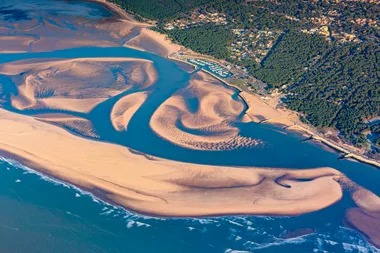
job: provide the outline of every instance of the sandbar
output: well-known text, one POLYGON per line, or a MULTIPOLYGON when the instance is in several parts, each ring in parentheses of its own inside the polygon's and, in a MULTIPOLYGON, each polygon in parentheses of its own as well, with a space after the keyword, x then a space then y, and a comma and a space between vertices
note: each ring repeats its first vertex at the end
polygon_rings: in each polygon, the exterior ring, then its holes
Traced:
POLYGON ((82 138, 74 135, 56 126, 25 116, 0 109, 0 148, 22 159, 24 164, 50 175, 101 195, 107 200, 138 212, 162 216, 188 216, 244 214, 296 215, 314 211, 324 208, 341 199, 342 195, 342 189, 336 178, 343 176, 337 171, 330 168, 321 168, 313 170, 302 170, 242 168, 223 167, 189 164, 159 159, 148 159, 144 156, 136 154, 125 147, 82 138), (311 178, 305 182, 304 178, 311 178))
POLYGON ((11 102, 12 106, 20 110, 29 109, 41 109, 45 108, 68 111, 81 112, 87 113, 100 103, 131 88, 146 88, 155 83, 157 79, 157 72, 154 67, 152 62, 144 59, 126 58, 79 58, 75 59, 39 59, 23 60, 0 65, 0 74, 6 75, 11 79, 18 92, 10 94, 11 102))
POLYGON ((150 126, 155 133, 161 137, 177 145, 193 149, 206 150, 227 150, 258 145, 263 143, 261 141, 246 137, 240 135, 238 128, 233 126, 233 123, 247 120, 244 114, 244 105, 241 101, 237 101, 232 98, 234 91, 224 86, 217 80, 202 72, 198 72, 192 75, 189 85, 175 93, 160 106, 153 115, 150 122, 150 126))

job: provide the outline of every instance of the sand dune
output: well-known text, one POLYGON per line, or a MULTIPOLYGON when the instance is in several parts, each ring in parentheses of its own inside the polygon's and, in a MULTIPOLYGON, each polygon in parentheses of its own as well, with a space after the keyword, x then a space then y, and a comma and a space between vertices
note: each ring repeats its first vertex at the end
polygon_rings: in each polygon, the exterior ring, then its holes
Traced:
POLYGON ((98 104, 103 101, 120 93, 132 88, 138 88, 142 89, 154 84, 157 78, 157 73, 151 61, 141 59, 127 58, 81 58, 82 59, 59 60, 61 59, 51 60, 24 60, 0 65, 0 73, 6 75, 10 76, 18 91, 19 92, 11 94, 11 102, 12 106, 18 109, 35 109, 48 108, 60 110, 67 110, 79 112, 88 112, 98 104))
POLYGON ((234 127, 232 123, 241 121, 244 113, 244 104, 240 101, 236 101, 231 98, 235 91, 224 87, 216 80, 204 73, 199 72, 193 75, 189 86, 179 91, 163 103, 154 114, 151 119, 150 124, 151 128, 160 136, 178 145, 194 149, 216 150, 237 149, 235 148, 254 146, 262 143, 260 140, 256 140, 240 136, 238 128, 234 127))
MULTIPOLYGON (((67 114, 55 114, 35 115, 36 119, 0 109, 0 148, 2 155, 15 158, 26 165, 86 189, 107 200, 142 213, 170 216, 189 216, 247 214, 272 215, 296 215, 315 211, 329 206, 342 199, 342 188, 352 183, 339 172, 330 168, 321 168, 310 170, 217 167, 183 163, 154 158, 117 145, 90 140, 74 135, 66 130, 93 138, 100 137, 89 120, 67 114)), ((113 107, 110 115, 114 128, 119 131, 126 131, 131 118, 146 100, 148 93, 141 90, 153 86, 158 77, 152 61, 128 58, 83 58, 79 59, 25 60, 0 65, 0 73, 9 76, 17 91, 7 95, 0 84, 0 104, 10 99, 11 105, 18 109, 42 109, 47 108, 87 113, 104 100, 134 88, 136 92, 121 98, 113 107)), ((193 149, 222 150, 261 145, 261 141, 241 136, 234 122, 249 121, 248 115, 255 123, 272 117, 276 123, 287 124, 289 119, 280 118, 281 114, 252 95, 242 92, 242 97, 247 96, 250 107, 245 116, 243 102, 232 99, 233 91, 222 86, 215 79, 199 71, 192 78, 189 86, 177 92, 160 106, 151 119, 150 126, 159 136, 178 145, 193 149)), ((0 22, 0 30, 5 34, 19 34, 16 36, 0 36, 0 52, 46 51, 84 46, 126 46, 155 53, 164 56, 180 50, 180 46, 170 43, 165 36, 150 30, 148 25, 135 22, 115 8, 119 14, 119 18, 107 18, 97 21, 84 18, 69 18, 73 22, 68 24, 65 17, 47 17, 10 23, 6 27, 0 22)), ((347 211, 345 218, 346 223, 366 235, 372 242, 380 247, 380 202, 379 197, 357 186, 352 189, 352 197, 357 206, 347 211)))
POLYGON ((342 196, 342 191, 338 182, 334 178, 342 176, 339 172, 328 168, 312 170, 272 170, 252 168, 245 169, 241 168, 206 166, 182 163, 158 159, 150 160, 143 156, 131 153, 127 148, 107 143, 103 143, 84 139, 73 135, 57 127, 25 116, 19 115, 0 109, 0 148, 22 159, 25 164, 64 180, 90 190, 104 198, 139 212, 159 215, 182 216, 214 215, 219 214, 270 214, 293 215, 314 211, 328 206, 339 200, 342 196))
POLYGON ((117 102, 112 109, 111 114, 111 120, 114 127, 117 131, 127 131, 128 125, 130 120, 134 114, 145 101, 147 97, 147 93, 145 92, 140 92, 136 93, 133 93, 124 97, 117 101, 117 102))

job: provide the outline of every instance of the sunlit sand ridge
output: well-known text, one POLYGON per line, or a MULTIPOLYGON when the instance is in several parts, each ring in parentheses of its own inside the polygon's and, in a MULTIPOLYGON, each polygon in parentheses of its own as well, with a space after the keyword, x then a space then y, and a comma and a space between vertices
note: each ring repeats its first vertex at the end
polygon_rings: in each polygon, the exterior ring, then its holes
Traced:
POLYGON ((86 137, 97 138, 99 138, 99 136, 93 125, 91 121, 83 118, 77 117, 71 115, 61 114, 42 114, 40 115, 35 115, 34 117, 39 120, 43 122, 49 123, 72 131, 72 132, 80 134, 86 137))
MULTIPOLYGON (((291 215, 314 211, 330 205, 342 198, 342 189, 336 180, 341 176, 339 172, 327 168, 303 171, 283 170, 249 169, 225 167, 204 166, 163 160, 157 158, 149 159, 142 155, 131 153, 126 147, 94 141, 75 136, 59 127, 64 127, 88 137, 97 137, 97 133, 88 119, 61 113, 37 114, 35 119, 0 109, 0 148, 5 151, 22 159, 25 164, 82 187, 91 190, 109 200, 134 210, 157 215, 186 216, 229 214, 276 214, 291 215)), ((1 65, 0 72, 10 76, 18 92, 9 97, 13 106, 19 109, 55 108, 63 110, 85 113, 98 104, 91 99, 104 100, 130 90, 125 96, 121 96, 112 107, 110 118, 117 131, 128 131, 129 120, 154 90, 153 86, 157 79, 157 74, 150 61, 124 58, 103 58, 68 60, 35 60, 19 61, 1 65), (125 72, 109 72, 114 67, 120 69, 121 63, 125 72), (76 102, 84 99, 93 103, 76 102), (45 101, 47 96, 50 100, 59 102, 45 101)), ((181 111, 180 121, 186 129, 209 132, 194 138, 189 130, 189 136, 182 139, 173 134, 172 140, 182 142, 191 137, 200 144, 190 143, 189 147, 196 148, 205 146, 227 148, 237 147, 232 145, 234 138, 239 138, 237 129, 230 124, 235 120, 242 120, 245 107, 240 99, 231 99, 233 91, 222 86, 211 77, 199 73, 193 76, 188 88, 183 89, 168 100, 182 96, 181 103, 174 103, 181 111), (197 102, 194 109, 183 100, 185 95, 197 102)), ((172 122, 172 116, 176 120, 176 114, 166 109, 164 119, 168 118, 168 125, 162 127, 164 135, 167 127, 177 129, 176 122, 172 122)), ((243 143, 257 143, 250 139, 243 143)), ((153 116, 152 121, 163 116, 153 116)), ((156 111, 160 114, 161 108, 156 111)))
MULTIPOLYGON (((1 64, 0 73, 9 77, 13 91, 5 91, 5 83, 0 84, 1 103, 9 103, 12 109, 25 110, 52 109, 59 111, 54 113, 44 113, 30 117, 0 109, 0 148, 5 156, 11 156, 31 167, 91 191, 107 200, 137 211, 154 215, 177 216, 225 215, 232 214, 296 215, 311 212, 330 206, 342 198, 343 188, 353 184, 341 173, 331 168, 321 168, 305 170, 217 167, 170 161, 148 156, 118 145, 86 139, 81 137, 99 138, 98 132, 91 121, 85 116, 101 103, 118 96, 108 115, 114 129, 120 132, 128 131, 132 118, 155 91, 155 84, 159 77, 152 62, 140 59, 124 58, 81 58, 77 59, 34 59, 1 64), (76 136, 61 128, 68 129, 80 135, 76 136)), ((159 136, 177 145, 191 149, 210 150, 224 150, 263 145, 261 141, 241 136, 235 123, 261 120, 278 116, 277 112, 266 107, 253 97, 253 105, 248 112, 250 119, 245 114, 245 106, 232 90, 225 87, 209 75, 200 72, 193 74, 188 86, 176 92, 159 106, 150 119, 150 127, 159 136)), ((66 18, 56 17, 35 18, 10 26, 0 28, 4 34, 17 30, 19 35, 11 38, 6 37, 0 44, 0 52, 43 51, 83 46, 127 46, 151 52, 165 56, 179 50, 180 46, 169 43, 164 36, 149 30, 149 25, 117 18, 106 18, 99 20, 89 20, 85 18, 72 18, 73 22, 70 26, 65 23, 66 18)), ((357 207, 348 210, 345 217, 346 223, 364 234, 376 245, 380 245, 379 220, 379 197, 358 186, 349 188, 357 207)))
POLYGON ((32 118, 19 115, 0 109, 0 148, 23 159, 26 165, 36 168, 59 178, 93 191, 114 202, 137 211, 159 215, 184 216, 227 214, 271 214, 294 215, 314 211, 328 206, 341 199, 342 193, 340 185, 334 180, 340 177, 340 173, 332 169, 327 168, 314 170, 280 170, 251 169, 205 166, 175 162, 164 160, 150 160, 140 155, 132 154, 127 148, 111 144, 87 140, 73 135, 57 127, 36 120, 32 118), (301 180, 309 177, 309 181, 301 180))
POLYGON ((79 112, 88 112, 98 104, 110 97, 114 96, 134 87, 146 88, 155 82, 157 74, 153 66, 152 62, 142 59, 124 58, 94 58, 90 59, 80 58, 82 59, 60 60, 29 60, 21 61, 0 65, 0 73, 7 75, 11 78, 17 89, 17 92, 13 92, 10 97, 12 106, 18 109, 40 109, 45 108, 74 111, 79 112))
POLYGON ((130 120, 134 114, 145 101, 147 97, 147 93, 145 92, 138 92, 126 96, 122 98, 116 103, 112 109, 111 114, 111 120, 113 125, 116 130, 121 132, 123 131, 127 131, 128 125, 130 120))
POLYGON ((163 103, 153 115, 150 124, 153 130, 160 136, 178 145, 194 149, 217 150, 235 149, 241 147, 255 146, 262 143, 260 140, 256 140, 240 136, 238 128, 234 127, 232 123, 248 120, 244 113, 244 105, 241 100, 239 102, 231 98, 234 93, 231 89, 223 87, 220 82, 204 73, 200 72, 193 75, 189 86, 179 91, 163 103))

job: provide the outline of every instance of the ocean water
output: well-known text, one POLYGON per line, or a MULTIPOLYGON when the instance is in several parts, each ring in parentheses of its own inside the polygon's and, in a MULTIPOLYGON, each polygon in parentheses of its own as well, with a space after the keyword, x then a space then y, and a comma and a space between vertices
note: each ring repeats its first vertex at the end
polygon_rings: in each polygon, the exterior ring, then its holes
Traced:
MULTIPOLYGON (((356 252, 380 252, 368 243, 361 234, 344 226, 343 217, 346 209, 354 205, 346 193, 341 201, 323 210, 295 217, 234 216, 201 218, 162 218, 142 216, 103 202, 90 194, 56 180, 50 179, 14 161, 0 159, 0 252, 182 252, 356 252)), ((66 113, 90 119, 100 136, 100 141, 117 143, 145 153, 174 160, 206 164, 244 166, 306 168, 329 166, 341 171, 355 182, 380 196, 380 171, 370 166, 347 160, 338 160, 340 155, 327 150, 315 143, 301 142, 302 138, 296 134, 271 125, 248 123, 237 123, 242 135, 262 140, 264 144, 254 148, 219 152, 190 150, 177 146, 158 137, 149 127, 149 119, 158 106, 175 92, 187 85, 190 75, 172 62, 153 54, 122 47, 103 48, 95 47, 83 47, 37 53, 0 54, 0 63, 33 58, 126 57, 142 58, 152 60, 158 72, 159 79, 155 85, 147 100, 132 118, 127 132, 119 133, 113 129, 109 117, 112 106, 120 97, 136 91, 132 89, 100 104, 87 114, 80 114, 68 111, 66 113)), ((67 17, 64 26, 68 29, 78 29, 70 24, 70 18, 80 17, 99 19, 112 15, 98 4, 77 1, 17 0, 12 2, 0 0, 0 20, 9 25, 31 19, 42 18, 46 20, 52 15, 67 17)), ((59 112, 54 110, 17 111, 8 104, 4 104, 5 109, 28 115, 59 112)), ((0 75, 0 82, 4 84, 6 94, 14 93, 15 87, 7 77, 0 75)), ((232 98, 241 100, 236 94, 232 98)))
POLYGON ((372 246, 356 231, 345 228, 339 211, 344 202, 340 202, 324 210, 296 217, 235 216, 202 218, 159 218, 142 216, 105 203, 90 194, 59 181, 50 179, 25 167, 14 161, 0 159, 0 205, 1 209, 0 222, 0 252, 166 252, 356 252, 380 252, 372 246))

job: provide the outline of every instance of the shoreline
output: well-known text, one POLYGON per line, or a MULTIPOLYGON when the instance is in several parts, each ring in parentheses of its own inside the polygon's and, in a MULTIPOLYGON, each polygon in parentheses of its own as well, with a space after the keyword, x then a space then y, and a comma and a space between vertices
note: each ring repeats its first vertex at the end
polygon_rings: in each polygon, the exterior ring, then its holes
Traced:
POLYGON ((343 187, 336 180, 345 176, 330 167, 302 170, 258 168, 254 167, 250 169, 234 167, 202 165, 178 162, 157 158, 153 160, 130 151, 127 147, 86 139, 76 136, 61 128, 37 120, 0 109, 1 122, 4 127, 0 130, 0 152, 4 157, 13 159, 28 167, 47 175, 69 183, 91 192, 96 196, 136 212, 153 216, 188 217, 236 215, 272 215, 287 216, 298 215, 323 209, 339 201, 343 195, 343 187), (298 181, 302 178, 314 179, 306 182, 298 181), (74 147, 81 146, 81 152, 77 152, 74 147), (205 201, 205 195, 209 196, 205 201), (27 134, 27 139, 23 138, 27 134), (299 191, 301 186, 303 191, 299 191))
MULTIPOLYGON (((311 140, 318 141, 334 150, 334 152, 343 154, 341 159, 351 158, 357 161, 374 167, 380 170, 380 163, 376 161, 362 156, 354 153, 322 137, 316 132, 306 128, 299 123, 284 125, 283 129, 295 132, 303 136, 305 134, 310 135, 309 139, 311 140)), ((271 118, 258 122, 248 113, 248 110, 253 107, 249 98, 245 95, 245 91, 239 87, 230 83, 226 80, 217 76, 209 71, 202 68, 200 68, 196 65, 183 60, 168 56, 168 59, 180 62, 185 63, 193 67, 197 70, 202 71, 212 76, 226 85, 238 91, 238 95, 244 102, 247 106, 247 110, 246 115, 253 121, 260 124, 268 122, 268 124, 279 125, 275 123, 270 123, 271 118)), ((253 96, 254 96, 263 103, 270 107, 270 105, 264 102, 260 97, 252 93, 248 93, 253 96)), ((294 113, 293 111, 286 109, 288 111, 294 113)), ((276 110, 275 108, 272 109, 276 110)))
MULTIPOLYGON (((112 193, 101 189, 96 189, 88 188, 82 185, 72 183, 61 179, 57 176, 52 173, 47 173, 41 165, 35 164, 31 161, 23 157, 13 153, 7 151, 7 150, 0 148, 0 158, 7 162, 14 162, 26 168, 20 168, 16 166, 17 169, 27 170, 31 170, 33 174, 46 177, 53 182, 58 182, 61 184, 70 186, 73 189, 86 194, 105 203, 115 207, 124 209, 125 211, 134 213, 134 215, 150 217, 157 218, 176 219, 187 218, 205 218, 207 217, 214 218, 226 216, 232 216, 251 215, 249 214, 242 214, 239 212, 226 214, 220 213, 221 214, 200 215, 188 216, 164 215, 166 214, 158 215, 154 213, 144 212, 137 209, 136 210, 122 205, 106 196, 112 193)), ((260 214, 260 216, 273 217, 295 217, 301 214, 291 214, 287 215, 275 214, 260 214)))
MULTIPOLYGON (((108 203, 145 215, 160 217, 199 217, 237 215, 294 216, 318 211, 331 206, 347 197, 346 193, 347 185, 354 183, 338 170, 328 167, 309 168, 305 169, 250 167, 200 165, 169 160, 143 154, 124 146, 104 141, 84 138, 85 134, 74 135, 61 126, 51 124, 27 115, 0 109, 0 153, 7 157, 14 158, 33 170, 91 193, 108 203)), ((140 84, 145 80, 147 85, 155 82, 153 69, 145 76, 140 65, 118 68, 130 71, 119 79, 115 77, 115 72, 107 79, 100 65, 85 66, 81 64, 60 66, 55 69, 50 61, 36 70, 32 64, 29 70, 23 61, 20 65, 8 63, 1 67, 5 75, 13 76, 25 72, 25 79, 14 80, 19 96, 13 96, 9 101, 14 106, 46 107, 55 106, 59 108, 75 106, 69 110, 83 110, 84 104, 94 108, 99 101, 94 104, 87 104, 84 94, 92 98, 100 94, 122 101, 126 94, 120 92, 120 88, 124 89, 128 80, 140 84), (68 102, 64 99, 70 86, 60 85, 60 81, 67 83, 74 79, 72 90, 75 97, 68 102), (53 101, 43 98, 44 88, 51 88, 56 96, 53 101), (33 79, 43 73, 43 81, 37 90, 33 79), (50 75, 51 71, 58 71, 61 76, 50 75), (104 90, 102 85, 109 83, 117 86, 106 85, 109 90, 104 90), (103 84, 89 83, 96 80, 103 84), (83 84, 91 90, 83 89, 83 84), (117 93, 122 95, 116 98, 117 93)), ((202 112, 212 120, 208 121, 204 118, 187 116, 187 125, 198 127, 206 122, 218 123, 222 119, 229 121, 228 115, 249 115, 253 122, 295 125, 291 118, 294 114, 289 114, 272 104, 275 100, 266 102, 255 95, 241 90, 228 82, 204 70, 196 73, 199 89, 194 89, 194 98, 201 100, 214 91, 220 92, 216 96, 204 100, 202 112), (235 103, 225 107, 213 106, 221 101, 233 99, 235 103), (215 112, 226 112, 227 116, 216 117, 210 112, 212 107, 216 108, 215 112), (236 98, 238 94, 242 100, 236 98)), ((67 119, 60 119, 64 123, 77 128, 85 133, 95 132, 98 125, 92 125, 90 119, 75 123, 67 119)), ((364 200, 361 208, 372 210, 378 207, 372 203, 379 197, 375 196, 364 200)), ((179 99, 171 102, 186 114, 190 112, 179 99)), ((174 111, 164 110, 163 114, 169 115, 168 127, 173 126, 171 119, 175 119, 174 111)), ((134 114, 133 109, 122 120, 122 126, 128 126, 128 121, 134 114)), ((154 41, 160 34, 156 36, 141 36, 141 42, 154 41)), ((107 21, 118 23, 122 26, 133 23, 111 18, 107 21)), ((117 113, 129 111, 129 105, 122 104, 117 113)), ((233 139, 232 145, 245 145, 245 140, 233 139)), ((371 228, 362 229, 358 229, 364 234, 372 234, 371 228)), ((295 154, 294 161, 297 162, 298 154, 289 149, 289 154, 295 154)), ((308 162, 302 160, 298 165, 311 166, 308 162)), ((162 46, 170 42, 164 41, 155 42, 162 46)), ((366 175, 372 175, 373 170, 364 170, 366 175)), ((275 154, 269 150, 269 158, 262 157, 269 160, 275 154)), ((168 131, 170 137, 175 136, 173 131, 168 131)), ((128 35, 131 30, 127 29, 123 36, 128 35)), ((252 122, 246 116, 243 122, 252 122)), ((167 84, 176 85, 175 79, 167 84)), ((228 135, 215 136, 221 139, 228 135)), ((136 100, 127 101, 134 105, 136 100)), ((335 165, 342 171, 343 166, 335 165)), ((345 205, 343 211, 351 206, 345 205)), ((142 139, 148 143, 151 139, 142 139)), ((145 101, 142 96, 139 101, 145 101)), ((109 133, 106 128, 104 134, 109 133)), ((238 132, 224 132, 234 134, 238 132)))
MULTIPOLYGON (((328 140, 324 137, 320 136, 317 130, 308 129, 313 126, 309 126, 302 123, 298 120, 297 123, 292 121, 287 121, 284 125, 284 121, 274 123, 268 122, 276 119, 266 115, 259 115, 267 118, 266 119, 259 121, 253 119, 249 112, 253 106, 248 95, 254 96, 263 104, 278 112, 279 111, 268 104, 255 94, 247 92, 223 79, 204 69, 185 61, 172 57, 171 58, 169 54, 166 58, 187 64, 193 67, 195 67, 195 71, 199 69, 204 72, 212 76, 218 80, 222 82, 228 86, 239 90, 239 95, 244 101, 248 105, 247 114, 254 122, 259 123, 267 123, 275 125, 283 125, 285 130, 292 130, 298 133, 302 135, 307 134, 316 141, 320 141, 322 144, 335 150, 335 152, 345 154, 340 158, 352 158, 359 162, 372 166, 380 170, 380 162, 349 150, 341 145, 328 140), (300 130, 293 130, 296 126, 300 130)), ((115 13, 120 17, 129 20, 136 21, 127 12, 117 5, 106 0, 83 0, 86 1, 95 2, 101 4, 114 13, 115 13)), ((279 112, 281 114, 286 113, 293 114, 297 114, 297 112, 288 109, 284 109, 283 112, 279 112)), ((286 118, 282 115, 277 118, 286 118)), ((152 25, 147 23, 143 23, 147 25, 152 25)), ((161 34, 159 35, 166 36, 165 34, 161 34)), ((178 46, 185 48, 183 46, 179 45, 178 46)), ((169 40, 172 44, 174 43, 169 40)))
POLYGON ((134 22, 137 22, 131 15, 125 11, 119 6, 106 0, 80 0, 80 1, 96 3, 101 5, 114 14, 116 14, 116 18, 119 18, 134 22))

